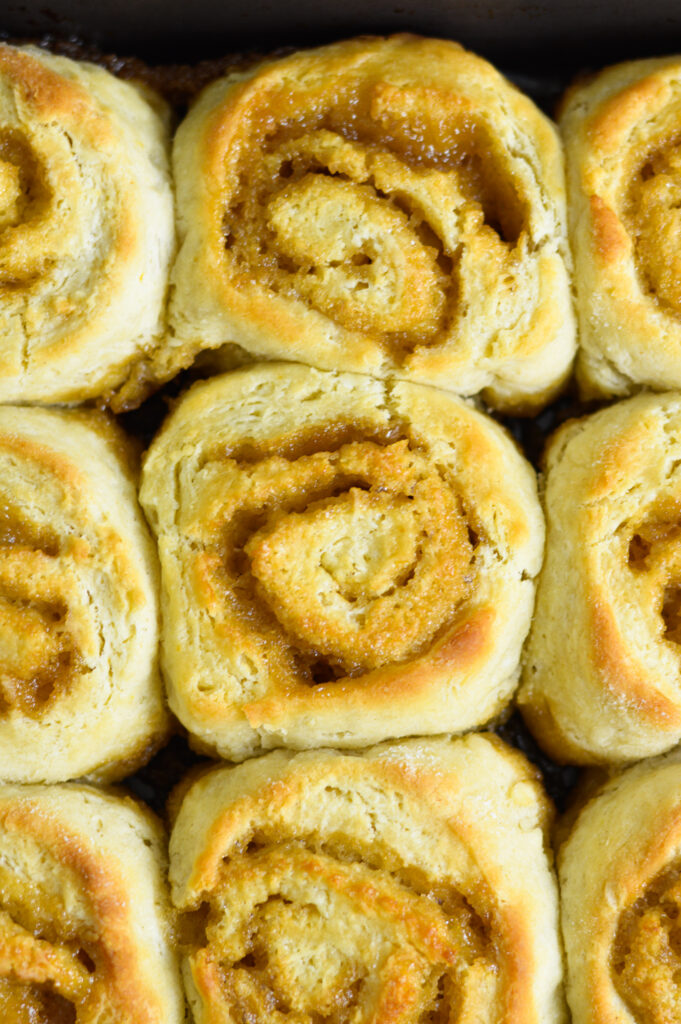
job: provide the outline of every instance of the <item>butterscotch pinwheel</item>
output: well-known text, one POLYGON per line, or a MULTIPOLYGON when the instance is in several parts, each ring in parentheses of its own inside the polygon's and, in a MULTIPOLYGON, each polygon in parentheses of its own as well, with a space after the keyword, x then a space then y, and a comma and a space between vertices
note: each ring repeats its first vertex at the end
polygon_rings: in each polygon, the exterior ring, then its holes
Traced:
POLYGON ((0 1018, 7 1024, 181 1024, 185 1018, 179 972, 173 949, 174 927, 164 874, 167 857, 160 827, 133 803, 83 786, 17 787, 2 785, 0 789, 0 1018))
POLYGON ((546 749, 559 759, 584 763, 612 763, 632 761, 669 749, 681 740, 681 399, 677 394, 639 396, 562 427, 549 444, 546 468, 547 543, 519 698, 529 723, 546 749))
POLYGON ((662 392, 681 386, 681 61, 674 57, 625 63, 610 68, 585 83, 579 83, 568 93, 561 122, 566 147, 571 241, 574 249, 580 332, 579 376, 586 395, 627 395, 646 386, 662 392))
POLYGON ((437 385, 461 394, 481 392, 499 407, 528 407, 545 402, 567 376, 574 349, 574 329, 569 286, 562 156, 555 129, 536 107, 484 61, 453 43, 404 35, 386 39, 359 39, 293 55, 217 82, 205 91, 177 132, 174 153, 181 247, 174 270, 170 315, 174 336, 163 351, 157 373, 167 376, 201 350, 223 347, 232 360, 235 345, 250 356, 291 359, 326 369, 340 369, 437 385))
POLYGON ((532 769, 518 753, 489 737, 471 736, 459 741, 412 741, 376 748, 360 756, 318 751, 295 755, 278 751, 235 768, 218 769, 197 782, 185 796, 170 842, 173 901, 183 916, 189 938, 183 961, 186 989, 197 1024, 248 1021, 252 1024, 399 1024, 416 1024, 428 1020, 465 1024, 556 1024, 564 1020, 555 886, 544 850, 547 805, 532 769))
POLYGON ((135 378, 137 362, 161 341, 168 270, 174 243, 172 197, 169 183, 167 130, 157 99, 150 103, 140 89, 93 65, 79 63, 32 48, 21 49, 0 45, 0 402, 76 402, 111 392, 128 381, 128 401, 141 392, 142 381, 135 378))
POLYGON ((163 580, 163 657, 171 705, 193 736, 225 757, 240 759, 264 747, 366 744, 392 736, 463 730, 485 722, 509 700, 518 676, 520 650, 530 619, 544 532, 532 471, 499 425, 450 395, 412 384, 388 385, 365 376, 325 373, 293 364, 268 364, 235 372, 196 386, 184 397, 152 445, 144 464, 141 500, 158 538, 163 580))
POLYGON ((678 751, 638 765, 612 780, 582 811, 569 838, 559 854, 563 925, 568 965, 568 998, 574 1024, 674 1024, 681 1019, 681 947, 680 940, 681 880, 681 755, 678 751))
POLYGON ((158 622, 158 571, 156 554, 136 499, 136 472, 124 436, 101 414, 4 407, 0 409, 0 778, 20 782, 61 780, 95 773, 99 777, 119 777, 149 758, 166 734, 168 726, 157 662, 158 622))

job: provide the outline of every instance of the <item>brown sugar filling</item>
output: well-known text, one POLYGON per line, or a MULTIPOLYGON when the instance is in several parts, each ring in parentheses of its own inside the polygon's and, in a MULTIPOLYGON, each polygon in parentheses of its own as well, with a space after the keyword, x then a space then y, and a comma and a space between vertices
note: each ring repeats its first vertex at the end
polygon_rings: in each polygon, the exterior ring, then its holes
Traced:
POLYGON ((612 954, 611 965, 615 987, 640 1024, 674 1024, 681 1021, 681 920, 678 915, 681 905, 681 871, 677 865, 664 871, 653 880, 639 899, 621 915, 612 954))
POLYGON ((38 551, 48 559, 58 558, 60 548, 58 538, 50 531, 31 523, 10 505, 3 502, 0 506, 0 717, 16 710, 27 716, 38 715, 56 697, 66 689, 74 675, 86 670, 82 656, 75 646, 67 624, 68 608, 58 597, 41 595, 39 580, 32 579, 35 566, 33 555, 38 551), (28 556, 22 562, 22 552, 28 556))
POLYGON ((360 676, 379 666, 411 660, 426 650, 454 624, 473 583, 476 546, 480 543, 480 527, 469 523, 454 486, 435 470, 394 429, 357 441, 357 428, 338 423, 321 431, 280 438, 276 446, 263 447, 261 460, 257 462, 258 446, 250 443, 222 455, 230 482, 218 526, 212 526, 197 566, 210 578, 221 628, 243 635, 242 649, 249 652, 270 680, 280 685, 325 683, 335 679, 360 676))
POLYGON ((86 1024, 90 1017, 79 1013, 96 982, 97 963, 101 963, 101 955, 96 940, 79 934, 79 929, 64 905, 61 893, 44 888, 38 883, 30 887, 14 873, 14 864, 0 865, 0 991, 0 1020, 5 1021, 30 1022, 36 1024, 86 1024))
MULTIPOLYGON (((213 895, 199 911, 189 912, 193 929, 199 914, 203 922, 202 935, 193 930, 194 943, 187 950, 219 965, 220 998, 232 1019, 250 1024, 264 1024, 276 1014, 300 1024, 343 1024, 365 1019, 378 987, 385 984, 385 965, 372 964, 365 949, 349 949, 335 934, 314 902, 291 900, 281 892, 263 893, 232 935, 222 929, 230 910, 223 897, 236 879, 261 891, 256 879, 262 866, 268 875, 282 852, 281 841, 262 832, 245 849, 224 864, 213 895), (298 949, 293 938, 297 926, 311 936, 311 951, 298 949)), ((452 964, 438 963, 437 941, 431 953, 410 951, 409 944, 393 953, 403 957, 408 969, 416 961, 423 976, 409 1014, 399 1019, 419 1024, 438 1024, 458 1019, 462 1004, 461 978, 474 963, 497 973, 499 960, 487 911, 477 912, 472 901, 489 904, 489 894, 482 890, 469 897, 418 868, 398 863, 388 849, 382 852, 348 837, 324 838, 309 836, 284 842, 283 853, 316 887, 320 872, 314 857, 321 854, 339 865, 350 866, 348 894, 375 900, 378 918, 402 919, 393 897, 384 905, 378 888, 381 876, 390 876, 403 890, 406 918, 412 920, 418 906, 431 922, 426 946, 437 929, 457 951, 452 964), (414 896, 426 902, 413 904, 414 896)), ((332 888, 339 883, 334 870, 332 888)))
POLYGON ((629 542, 628 561, 631 568, 636 574, 648 574, 654 578, 659 595, 659 612, 664 624, 664 639, 681 645, 681 506, 676 502, 662 502, 651 517, 637 527, 629 542))
POLYGON ((625 221, 634 246, 639 274, 647 291, 669 312, 681 316, 681 138, 673 138, 659 143, 644 159, 632 182, 625 210, 625 221))
POLYGON ((51 201, 52 194, 39 161, 27 139, 17 129, 1 128, 0 133, 0 244, 3 248, 3 258, 0 264, 0 288, 9 290, 29 284, 39 273, 47 258, 46 254, 36 253, 35 247, 28 244, 25 234, 25 227, 43 217, 51 201))
POLYGON ((271 90, 259 117, 244 118, 244 133, 227 188, 224 219, 225 248, 233 261, 236 283, 258 281, 279 294, 302 299, 346 329, 368 333, 397 357, 420 345, 435 345, 447 332, 458 300, 457 265, 460 252, 443 241, 434 214, 428 213, 409 182, 420 181, 428 171, 449 176, 458 191, 460 212, 470 211, 497 247, 502 261, 517 244, 527 225, 527 203, 504 165, 504 158, 487 127, 466 109, 451 109, 452 98, 427 89, 400 89, 378 81, 361 83, 355 80, 311 86, 305 94, 271 90), (393 253, 389 239, 399 241, 393 253), (406 282, 400 292, 398 278, 406 282))

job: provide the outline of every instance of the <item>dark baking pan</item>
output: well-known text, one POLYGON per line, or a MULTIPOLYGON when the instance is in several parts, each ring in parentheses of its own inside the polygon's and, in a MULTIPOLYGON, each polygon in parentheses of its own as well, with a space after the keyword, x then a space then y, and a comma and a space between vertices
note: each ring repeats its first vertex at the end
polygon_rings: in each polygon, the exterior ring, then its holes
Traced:
POLYGON ((220 0, 101 0, 95 5, 86 0, 8 0, 0 15, 0 29, 11 35, 74 37, 122 54, 135 54, 155 62, 176 62, 217 55, 228 51, 314 42, 365 32, 411 31, 454 38, 512 70, 527 67, 542 71, 670 51, 681 48, 681 5, 675 0, 608 0, 544 0, 538 3, 521 0, 388 0, 344 0, 343 4, 308 0, 251 0, 247 3, 226 3, 220 0))

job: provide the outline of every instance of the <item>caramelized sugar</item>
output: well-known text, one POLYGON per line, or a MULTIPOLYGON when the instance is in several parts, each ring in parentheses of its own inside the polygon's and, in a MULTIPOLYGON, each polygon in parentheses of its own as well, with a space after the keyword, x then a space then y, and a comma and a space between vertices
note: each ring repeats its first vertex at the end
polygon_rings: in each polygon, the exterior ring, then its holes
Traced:
POLYGON ((312 685, 364 674, 377 666, 411 659, 424 651, 451 625, 471 585, 473 551, 465 518, 453 490, 404 439, 396 441, 402 429, 364 431, 356 425, 338 422, 317 431, 298 431, 262 446, 250 441, 234 449, 211 452, 209 460, 227 459, 242 482, 231 489, 220 533, 210 533, 204 567, 210 575, 212 592, 227 620, 243 631, 268 677, 285 686, 301 682, 312 685), (302 605, 286 580, 292 565, 299 564, 298 583, 303 579, 300 556, 301 547, 320 551, 318 563, 310 556, 308 568, 332 589, 335 612, 326 612, 313 577, 302 605), (357 523, 367 519, 373 529, 358 533, 357 523), (374 518, 386 535, 373 531, 374 518), (400 621, 410 607, 408 625, 400 621))
POLYGON ((0 547, 18 547, 41 551, 52 557, 56 557, 59 553, 60 546, 58 537, 48 529, 29 522, 16 507, 0 499, 0 547))
POLYGON ((660 141, 646 156, 632 182, 626 212, 627 226, 633 241, 640 275, 648 291, 670 312, 681 315, 681 137, 660 141))
POLYGON ((60 546, 57 536, 48 529, 31 522, 9 503, 3 501, 0 505, 0 645, 3 651, 0 672, 0 716, 16 709, 27 716, 40 713, 53 697, 65 689, 74 675, 85 669, 81 655, 75 648, 67 626, 68 610, 64 602, 49 595, 42 596, 40 581, 31 575, 35 567, 33 562, 27 563, 23 570, 25 578, 21 579, 17 573, 23 551, 29 553, 40 552, 51 559, 59 556, 60 546), (12 557, 13 562, 3 569, 3 551, 12 557))
MULTIPOLYGON (((263 1024, 275 1014, 294 1014, 299 1024, 341 1024, 362 1019, 383 986, 391 987, 400 976, 401 966, 420 975, 415 987, 388 996, 389 1005, 396 994, 406 1019, 418 1024, 441 1024, 458 1019, 462 1006, 461 976, 474 962, 495 972, 497 957, 487 917, 478 913, 466 895, 431 877, 422 868, 399 864, 390 848, 349 837, 290 839, 259 833, 252 853, 237 853, 224 864, 211 901, 205 937, 199 955, 218 967, 221 1004, 232 1020, 263 1024), (335 937, 336 917, 330 927, 321 903, 291 900, 282 893, 276 879, 290 871, 300 875, 302 889, 308 871, 315 890, 328 882, 333 893, 339 886, 350 902, 376 899, 377 919, 389 935, 392 919, 399 930, 414 927, 415 948, 405 936, 391 953, 382 953, 380 963, 367 963, 365 948, 352 949, 346 940, 339 949, 335 937), (236 877, 245 886, 243 921, 224 920, 234 910, 222 900, 236 877), (301 930, 303 945, 310 942, 310 951, 296 943, 296 928, 301 930), (364 1001, 365 982, 371 977, 371 999, 364 1001), (383 879, 391 883, 389 893, 382 893, 383 879), (325 864, 316 857, 332 858, 325 864), (423 929, 416 925, 423 915, 423 929), (249 882, 256 886, 250 894, 249 882)), ((372 918, 370 908, 359 912, 372 918)))
POLYGON ((33 246, 28 250, 22 243, 23 225, 42 219, 51 202, 52 193, 40 163, 30 144, 19 130, 10 128, 0 128, 0 244, 6 248, 0 273, 0 287, 10 289, 26 285, 38 274, 47 255, 36 251, 33 246))
POLYGON ((62 1024, 76 1024, 77 1018, 76 1006, 49 988, 30 984, 26 985, 0 977, 0 1019, 8 1024, 62 1024))
POLYGON ((662 872, 646 889, 642 896, 621 915, 612 954, 611 965, 616 988, 639 1024, 677 1024, 681 1019, 681 922, 679 915, 681 905, 681 871, 676 866, 662 872))
MULTIPOLYGON (((527 206, 505 165, 506 160, 487 127, 455 98, 432 89, 400 88, 378 81, 360 82, 356 79, 311 86, 306 92, 272 91, 258 116, 249 119, 241 142, 240 159, 228 187, 229 199, 224 218, 225 246, 246 280, 258 280, 274 291, 305 300, 349 329, 366 331, 398 355, 418 345, 435 343, 447 328, 457 301, 456 267, 459 254, 447 245, 409 186, 409 178, 433 170, 453 177, 465 207, 477 211, 483 228, 495 237, 502 250, 515 247, 527 223, 527 206), (339 191, 351 186, 362 213, 353 213, 366 228, 358 234, 368 239, 334 257, 333 246, 314 242, 308 218, 296 226, 296 244, 284 244, 275 222, 279 205, 315 187, 314 180, 327 179, 320 196, 325 212, 329 210, 334 194, 327 182, 336 182, 339 191), (381 257, 383 222, 376 200, 391 219, 387 235, 402 236, 422 289, 428 293, 429 314, 413 305, 419 296, 403 295, 395 313, 390 305, 373 307, 374 264, 381 257), (409 173, 396 176, 391 185, 385 173, 372 171, 372 161, 388 153, 409 173), (337 286, 331 287, 335 275, 340 275, 337 286)), ((341 207, 347 211, 353 193, 345 193, 341 207)), ((336 241, 338 232, 328 230, 336 241)))

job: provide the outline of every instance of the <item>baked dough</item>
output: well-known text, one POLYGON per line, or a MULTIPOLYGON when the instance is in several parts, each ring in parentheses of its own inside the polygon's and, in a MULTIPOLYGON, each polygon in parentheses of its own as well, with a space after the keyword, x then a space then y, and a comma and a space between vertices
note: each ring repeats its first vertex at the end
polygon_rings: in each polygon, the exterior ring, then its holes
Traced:
POLYGON ((186 1019, 179 969, 173 950, 174 925, 165 877, 167 857, 164 838, 157 822, 130 800, 105 794, 86 786, 18 787, 4 785, 0 787, 0 1018, 7 1024, 52 1024, 75 1021, 82 1024, 180 1024, 186 1019))
POLYGON ((681 109, 681 59, 674 57, 617 64, 569 92, 561 122, 566 147, 571 241, 574 254, 580 330, 579 380, 585 397, 627 395, 646 386, 660 392, 681 387, 681 109))
POLYGON ((547 521, 547 549, 527 652, 520 701, 528 722, 544 747, 556 758, 579 763, 633 761, 668 749, 681 740, 681 395, 640 396, 564 426, 553 438, 548 449, 545 506, 547 521))
POLYGON ((5 407, 0 408, 0 778, 9 781, 56 781, 88 774, 107 778, 123 776, 148 759, 167 734, 168 724, 157 663, 158 625, 158 560, 137 502, 135 469, 124 435, 102 414, 5 407))
MULTIPOLYGON (((80 63, 30 47, 21 50, 0 43, 0 402, 80 402, 120 387, 131 374, 138 360, 160 342, 164 328, 164 305, 169 265, 174 247, 173 209, 168 166, 169 140, 165 114, 159 99, 93 65, 80 63)), ((137 378, 128 384, 126 402, 133 402, 143 383, 137 378)))
POLYGON ((679 913, 681 909, 681 751, 636 766, 610 782, 582 812, 569 839, 559 854, 563 930, 567 955, 568 997, 574 1024, 677 1024, 681 1002, 681 957, 679 943, 679 913))
POLYGON ((174 335, 160 354, 159 374, 166 377, 201 351, 227 345, 222 357, 232 361, 237 346, 242 358, 286 358, 316 366, 428 383, 465 395, 481 392, 496 407, 529 409, 548 401, 567 377, 574 351, 574 327, 569 285, 562 155, 554 125, 487 63, 451 42, 401 35, 386 39, 363 38, 293 55, 218 81, 206 89, 178 130, 173 148, 181 248, 173 271, 170 318, 174 335))
POLYGON ((564 1020, 555 886, 544 847, 549 807, 530 764, 495 737, 472 735, 460 740, 419 740, 375 748, 359 756, 321 750, 299 754, 278 751, 236 767, 216 769, 193 785, 184 800, 170 840, 172 900, 194 932, 183 963, 186 990, 197 1024, 247 1020, 253 1024, 310 1024, 321 1019, 356 1024, 414 1024, 427 1020, 508 1024, 553 1024, 564 1020))
POLYGON ((357 375, 326 373, 295 364, 263 364, 195 385, 179 404, 146 455, 140 498, 158 538, 163 580, 163 661, 172 709, 196 739, 225 758, 239 760, 267 747, 361 746, 393 736, 462 731, 488 721, 510 698, 518 677, 521 646, 529 626, 543 543, 543 524, 532 471, 501 427, 453 396, 412 384, 390 384, 357 375))

